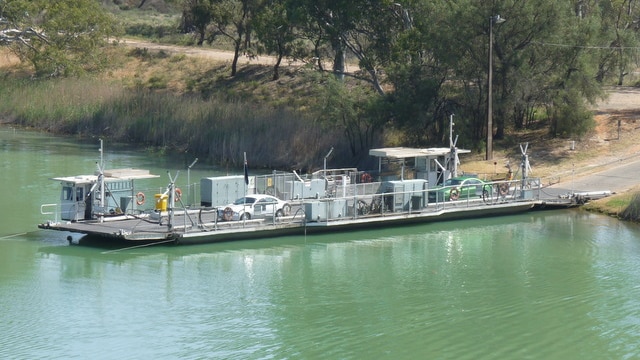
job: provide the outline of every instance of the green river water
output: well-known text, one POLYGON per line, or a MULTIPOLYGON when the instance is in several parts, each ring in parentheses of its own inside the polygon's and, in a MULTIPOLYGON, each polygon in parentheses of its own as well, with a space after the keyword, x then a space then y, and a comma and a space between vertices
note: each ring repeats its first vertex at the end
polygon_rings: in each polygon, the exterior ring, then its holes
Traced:
MULTIPOLYGON (((535 212, 512 216, 343 233, 256 240, 192 246, 157 246, 115 251, 111 248, 68 245, 65 233, 38 230, 36 224, 48 219, 40 213, 40 204, 57 202, 59 184, 50 177, 93 173, 98 155, 98 141, 85 143, 70 139, 0 127, 0 183, 4 192, 0 220, 0 353, 1 359, 495 359, 640 359, 640 227, 578 210, 535 212)), ((188 157, 167 158, 106 144, 107 168, 140 167, 162 176, 154 186, 167 185, 166 171, 181 171, 177 183, 186 189, 188 157)), ((224 174, 199 163, 190 172, 191 183, 203 177, 224 174)))

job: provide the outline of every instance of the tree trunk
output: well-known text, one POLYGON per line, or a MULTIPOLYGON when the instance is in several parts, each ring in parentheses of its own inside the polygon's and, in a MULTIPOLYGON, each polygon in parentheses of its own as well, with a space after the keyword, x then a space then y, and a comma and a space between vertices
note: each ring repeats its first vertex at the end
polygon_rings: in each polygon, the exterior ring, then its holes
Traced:
POLYGON ((319 71, 321 72, 325 71, 324 70, 322 63, 322 58, 320 52, 321 39, 319 37, 314 43, 314 53, 316 57, 316 61, 318 68, 319 71))
POLYGON ((335 53, 333 69, 336 76, 340 81, 344 80, 346 57, 345 47, 342 41, 343 40, 339 40, 334 43, 334 49, 335 53))
POLYGON ((241 46, 241 40, 239 40, 235 42, 234 56, 232 63, 231 71, 231 75, 232 77, 236 75, 237 71, 237 65, 239 58, 239 53, 241 46))
POLYGON ((279 79, 279 67, 281 63, 283 56, 281 53, 279 53, 277 59, 276 63, 274 66, 274 72, 272 80, 275 81, 279 79))
POLYGON ((202 46, 204 42, 205 32, 204 30, 200 30, 199 28, 198 35, 197 46, 202 46))

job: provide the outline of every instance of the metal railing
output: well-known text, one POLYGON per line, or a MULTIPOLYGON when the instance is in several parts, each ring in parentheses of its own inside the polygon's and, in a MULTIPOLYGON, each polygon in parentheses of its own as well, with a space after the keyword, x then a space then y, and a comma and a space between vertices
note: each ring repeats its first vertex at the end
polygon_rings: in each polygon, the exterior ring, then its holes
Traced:
MULTIPOLYGON (((172 231, 184 233, 196 231, 214 231, 261 227, 265 228, 314 222, 328 222, 332 221, 391 216, 434 213, 446 210, 500 206, 506 204, 540 199, 541 184, 539 179, 528 179, 524 180, 499 180, 470 185, 464 184, 433 188, 428 188, 425 180, 339 184, 334 192, 334 196, 316 199, 302 199, 289 202, 292 207, 290 213, 278 217, 275 208, 272 214, 262 214, 261 219, 223 221, 218 212, 220 208, 215 207, 205 208, 190 208, 182 203, 169 211, 176 217, 172 221, 172 231)), ((59 221, 61 208, 59 204, 43 204, 40 211, 44 215, 54 215, 55 221, 59 221)), ((164 222, 162 213, 154 211, 160 222, 164 222)))
POLYGON ((40 208, 40 211, 41 215, 54 215, 54 217, 53 222, 58 223, 59 221, 59 209, 60 205, 55 203, 51 204, 42 204, 40 208), (45 209, 49 209, 47 208, 53 208, 53 210, 45 211, 45 209))
POLYGON ((460 209, 471 207, 485 207, 524 201, 532 201, 539 198, 541 188, 539 179, 528 179, 527 181, 517 180, 508 180, 488 182, 479 185, 463 186, 457 185, 419 190, 414 189, 407 191, 384 191, 386 183, 353 184, 343 191, 348 195, 315 200, 304 201, 307 221, 316 222, 350 219, 365 217, 434 212, 455 208, 460 209), (370 191, 377 187, 377 192, 370 191))

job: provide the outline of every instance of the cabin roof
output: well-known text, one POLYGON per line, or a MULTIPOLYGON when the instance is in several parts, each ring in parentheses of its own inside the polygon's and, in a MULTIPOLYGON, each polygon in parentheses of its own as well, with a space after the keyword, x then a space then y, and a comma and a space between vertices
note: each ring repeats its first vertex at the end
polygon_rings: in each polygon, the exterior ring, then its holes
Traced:
MULTIPOLYGON (((425 148, 421 149, 417 148, 397 147, 389 147, 387 148, 370 149, 369 155, 382 158, 391 158, 400 159, 420 157, 430 157, 447 155, 451 153, 451 148, 425 148)), ((470 153, 470 150, 462 149, 457 149, 458 154, 470 153)))
MULTIPOLYGON (((104 171, 105 181, 108 182, 128 180, 148 179, 153 178, 157 178, 160 176, 151 174, 149 170, 128 168, 124 168, 122 169, 112 169, 104 171)), ((98 174, 91 175, 80 175, 64 177, 58 177, 52 178, 52 180, 76 183, 94 183, 98 181, 98 174)))

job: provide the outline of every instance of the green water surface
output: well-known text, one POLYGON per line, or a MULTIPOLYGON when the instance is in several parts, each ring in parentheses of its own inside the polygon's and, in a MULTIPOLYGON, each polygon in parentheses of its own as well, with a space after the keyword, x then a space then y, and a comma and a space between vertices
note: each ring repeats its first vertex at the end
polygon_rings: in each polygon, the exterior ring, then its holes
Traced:
MULTIPOLYGON (((65 233, 37 230, 36 224, 44 220, 39 205, 57 200, 58 184, 48 178, 94 172, 97 144, 4 128, 0 128, 0 183, 5 190, 0 225, 0 355, 12 359, 372 359, 631 359, 640 357, 640 227, 576 210, 535 212, 515 216, 439 223, 389 229, 190 246, 158 246, 116 251, 111 247, 68 246, 65 233)), ((147 167, 159 174, 184 169, 189 160, 160 158, 139 151, 124 149, 108 153, 111 167, 147 167)), ((203 166, 192 171, 191 178, 220 174, 203 166)), ((160 178, 157 187, 168 181, 160 178)))

